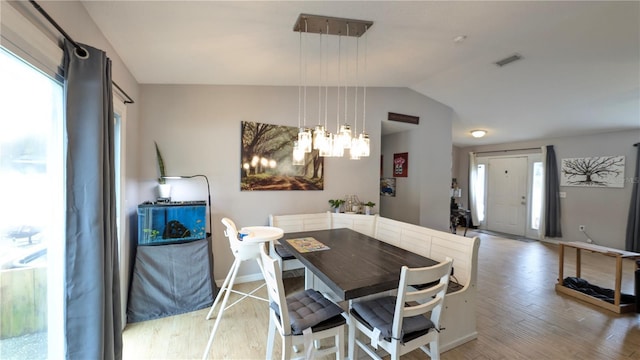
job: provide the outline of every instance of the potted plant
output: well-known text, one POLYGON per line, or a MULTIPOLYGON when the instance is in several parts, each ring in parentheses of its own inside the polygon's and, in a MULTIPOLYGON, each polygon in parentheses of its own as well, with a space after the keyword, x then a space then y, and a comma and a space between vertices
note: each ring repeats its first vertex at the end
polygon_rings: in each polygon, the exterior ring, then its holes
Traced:
POLYGON ((336 200, 331 199, 328 201, 330 205, 334 210, 337 214, 338 212, 339 214, 341 205, 345 203, 345 200, 341 199, 334 199, 336 200))
POLYGON ((158 146, 156 142, 154 142, 155 146, 157 163, 160 176, 158 179, 158 192, 159 198, 170 199, 170 194, 171 188, 170 184, 166 184, 166 177, 164 161, 158 146))
POLYGON ((368 201, 368 202, 364 204, 365 208, 365 214, 367 215, 371 215, 371 211, 372 209, 376 204, 370 201, 368 201))

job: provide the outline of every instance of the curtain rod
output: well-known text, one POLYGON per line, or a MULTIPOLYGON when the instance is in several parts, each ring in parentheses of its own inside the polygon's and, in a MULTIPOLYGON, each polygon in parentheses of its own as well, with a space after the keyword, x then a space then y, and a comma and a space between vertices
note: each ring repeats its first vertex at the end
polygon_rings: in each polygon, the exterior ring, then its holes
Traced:
MULTIPOLYGON (((28 0, 34 7, 50 24, 56 28, 64 38, 71 42, 80 56, 86 55, 86 51, 66 33, 48 13, 38 4, 33 0, 28 0)), ((112 83, 126 98, 124 101, 125 104, 134 104, 134 100, 113 80, 112 83)))
POLYGON ((536 147, 532 148, 524 148, 516 149, 498 150, 488 151, 474 152, 474 154, 492 153, 501 152, 521 151, 532 150, 541 150, 541 148, 539 147, 536 147))

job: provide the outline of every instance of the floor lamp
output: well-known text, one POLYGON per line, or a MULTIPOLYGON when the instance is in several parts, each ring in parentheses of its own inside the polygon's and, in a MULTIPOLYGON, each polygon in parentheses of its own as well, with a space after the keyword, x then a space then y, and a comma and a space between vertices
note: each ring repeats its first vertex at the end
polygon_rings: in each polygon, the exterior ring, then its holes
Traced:
POLYGON ((189 179, 199 177, 203 177, 205 180, 207 185, 208 203, 208 208, 209 214, 208 218, 209 226, 209 233, 207 233, 207 236, 212 236, 213 229, 212 226, 212 222, 211 201, 211 197, 210 186, 209 181, 206 175, 198 174, 197 175, 179 176, 165 176, 161 178, 166 179, 189 179))

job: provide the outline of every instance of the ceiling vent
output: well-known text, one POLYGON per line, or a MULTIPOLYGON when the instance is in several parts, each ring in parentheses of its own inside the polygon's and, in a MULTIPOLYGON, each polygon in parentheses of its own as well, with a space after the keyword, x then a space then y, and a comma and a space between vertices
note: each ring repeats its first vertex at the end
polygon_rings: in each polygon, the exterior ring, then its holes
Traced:
POLYGON ((497 66, 502 67, 513 62, 517 61, 522 59, 522 56, 517 53, 495 62, 493 63, 497 65, 497 66))

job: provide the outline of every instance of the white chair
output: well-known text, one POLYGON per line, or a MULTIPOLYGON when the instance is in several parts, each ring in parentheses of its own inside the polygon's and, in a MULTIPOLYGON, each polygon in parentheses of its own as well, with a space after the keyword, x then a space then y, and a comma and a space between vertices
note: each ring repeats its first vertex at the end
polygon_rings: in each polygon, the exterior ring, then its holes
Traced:
POLYGON ((224 233, 229 240, 230 246, 235 258, 234 262, 209 311, 206 317, 207 320, 211 318, 215 308, 224 293, 224 297, 214 324, 207 346, 203 355, 203 359, 207 358, 221 319, 224 311, 247 297, 264 301, 268 300, 254 295, 253 294, 267 284, 263 284, 249 293, 244 293, 233 289, 234 282, 242 261, 255 260, 261 265, 260 254, 261 243, 243 243, 238 238, 238 231, 234 222, 228 218, 224 218, 220 221, 225 225, 226 229, 224 233), (226 305, 231 292, 243 295, 242 297, 227 307, 226 305))
POLYGON ((390 354, 390 359, 398 359, 402 355, 420 347, 432 359, 439 359, 439 347, 440 317, 447 288, 453 259, 447 258, 445 262, 430 267, 420 268, 414 268, 402 267, 397 297, 387 296, 365 301, 352 303, 350 311, 349 334, 349 359, 357 359, 357 347, 361 348, 370 356, 375 359, 382 359, 375 351, 380 347, 390 354), (361 340, 359 332, 368 338, 368 342, 361 340), (426 316, 430 311, 430 317, 426 316))
POLYGON ((336 353, 336 359, 342 360, 344 356, 344 336, 346 320, 342 309, 337 305, 324 297, 317 291, 310 289, 292 294, 285 298, 282 274, 277 260, 269 256, 267 246, 263 245, 261 251, 262 267, 271 303, 266 358, 271 360, 275 341, 275 332, 279 332, 282 342, 282 359, 292 359, 292 350, 298 352, 300 344, 304 346, 304 352, 293 359, 307 359, 336 353), (334 346, 319 348, 320 340, 334 337, 334 346))

